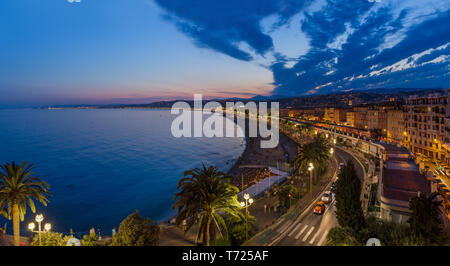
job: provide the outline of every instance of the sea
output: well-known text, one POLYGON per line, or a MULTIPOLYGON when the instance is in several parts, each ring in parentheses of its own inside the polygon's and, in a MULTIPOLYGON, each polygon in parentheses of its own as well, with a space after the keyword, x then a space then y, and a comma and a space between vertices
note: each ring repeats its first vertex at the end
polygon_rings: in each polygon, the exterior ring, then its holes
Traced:
MULTIPOLYGON (((34 164, 33 173, 50 184, 51 197, 47 207, 37 202, 37 212, 44 215, 44 223, 51 223, 53 232, 86 232, 93 227, 109 234, 113 228, 118 229, 120 222, 130 214, 138 210, 143 217, 147 217, 157 222, 169 220, 176 212, 172 207, 177 184, 185 171, 203 164, 216 166, 222 171, 228 171, 245 150, 245 138, 210 138, 204 137, 198 138, 174 137, 171 132, 172 122, 176 116, 168 110, 142 109, 13 109, 0 111, 0 164, 13 161, 20 163, 26 162, 34 164)), ((21 225, 21 231, 26 234, 28 223, 34 221, 34 215, 28 207, 24 221, 21 225)), ((12 232, 12 221, 0 217, 0 226, 6 224, 8 232, 12 232)))

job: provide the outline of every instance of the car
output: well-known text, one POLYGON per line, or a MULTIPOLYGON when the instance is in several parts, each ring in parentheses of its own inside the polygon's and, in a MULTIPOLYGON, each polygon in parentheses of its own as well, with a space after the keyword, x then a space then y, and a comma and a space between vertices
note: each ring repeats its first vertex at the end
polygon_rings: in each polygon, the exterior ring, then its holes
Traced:
POLYGON ((321 198, 322 201, 326 204, 328 204, 332 202, 332 195, 331 191, 325 191, 321 198))
POLYGON ((447 167, 443 169, 445 169, 445 171, 444 171, 447 176, 450 176, 450 168, 447 167))
POLYGON ((324 213, 326 207, 324 202, 322 201, 318 201, 315 206, 313 212, 315 213, 313 214, 317 214, 320 215, 324 213))
POLYGON ((332 192, 335 192, 336 190, 337 184, 336 180, 335 182, 333 182, 330 188, 331 193, 332 192))
POLYGON ((343 168, 345 164, 344 163, 340 163, 339 166, 339 170, 343 168))

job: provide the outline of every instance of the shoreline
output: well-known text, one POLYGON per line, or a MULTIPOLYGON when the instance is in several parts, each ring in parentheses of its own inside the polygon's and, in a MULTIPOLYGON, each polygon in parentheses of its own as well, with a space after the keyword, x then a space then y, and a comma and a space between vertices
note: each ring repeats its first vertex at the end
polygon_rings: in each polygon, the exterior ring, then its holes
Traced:
MULTIPOLYGON (((290 163, 295 159, 298 147, 298 144, 293 141, 287 136, 280 131, 280 138, 279 143, 276 148, 264 149, 260 148, 261 137, 257 137, 253 138, 247 137, 245 139, 246 146, 243 153, 241 155, 236 161, 227 173, 232 177, 231 182, 235 184, 241 184, 242 181, 240 176, 242 173, 242 166, 250 165, 275 166, 278 164, 290 163)), ((244 180, 244 189, 253 183, 256 180, 244 180)), ((241 186, 237 186, 242 190, 241 186)))
MULTIPOLYGON (((241 155, 233 162, 231 167, 228 171, 224 171, 227 175, 231 176, 231 183, 237 184, 241 182, 240 172, 242 168, 239 167, 249 165, 257 165, 272 166, 277 162, 281 163, 290 162, 295 159, 297 151, 299 145, 296 143, 285 134, 280 131, 279 134, 280 140, 277 147, 269 149, 264 149, 260 148, 261 137, 253 137, 251 138, 247 136, 244 139, 245 148, 241 155)), ((161 219, 155 222, 161 224, 165 224, 168 226, 175 225, 171 222, 176 218, 176 214, 168 216, 166 219, 161 219)), ((244 183, 244 188, 248 187, 255 180, 246 180, 244 183)), ((240 186, 237 187, 241 190, 240 186)))

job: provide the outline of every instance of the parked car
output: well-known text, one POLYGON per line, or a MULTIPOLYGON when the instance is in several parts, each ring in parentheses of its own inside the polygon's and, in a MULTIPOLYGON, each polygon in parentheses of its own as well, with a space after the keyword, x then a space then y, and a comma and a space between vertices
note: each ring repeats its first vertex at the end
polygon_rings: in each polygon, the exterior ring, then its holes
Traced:
POLYGON ((324 203, 328 204, 332 202, 332 196, 333 198, 331 191, 325 191, 321 198, 321 199, 324 203))
POLYGON ((448 177, 450 174, 450 168, 447 166, 445 166, 444 168, 444 172, 448 177))
POLYGON ((320 215, 324 213, 326 207, 324 202, 320 201, 319 200, 316 204, 313 211, 315 215, 316 214, 320 215))
POLYGON ((336 180, 335 182, 333 182, 330 188, 331 193, 332 192, 335 192, 336 190, 337 184, 336 180))

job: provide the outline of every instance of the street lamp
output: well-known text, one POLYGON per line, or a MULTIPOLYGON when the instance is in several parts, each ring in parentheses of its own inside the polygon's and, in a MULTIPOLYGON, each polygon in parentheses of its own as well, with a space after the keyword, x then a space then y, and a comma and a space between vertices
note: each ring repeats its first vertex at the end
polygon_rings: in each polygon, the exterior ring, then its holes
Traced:
POLYGON ((253 203, 253 199, 252 198, 251 199, 249 194, 245 193, 244 196, 244 200, 246 201, 240 202, 241 207, 245 207, 246 217, 246 241, 248 241, 248 206, 249 206, 253 203))
POLYGON ((330 154, 333 154, 334 152, 334 148, 330 148, 330 154))
MULTIPOLYGON (((36 231, 34 231, 35 227, 35 223, 32 222, 28 224, 28 228, 31 232, 36 233, 38 233, 39 241, 39 246, 41 246, 41 234, 42 230, 41 228, 41 224, 44 219, 43 215, 42 214, 38 214, 35 219, 38 224, 38 230, 36 231)), ((50 223, 46 223, 44 226, 44 230, 48 232, 49 231, 51 230, 51 225, 50 223)))
POLYGON ((310 186, 311 200, 313 196, 312 189, 312 172, 314 168, 313 163, 309 163, 308 171, 310 172, 310 186))
POLYGON ((50 231, 51 229, 51 224, 50 223, 46 223, 44 226, 44 230, 46 231, 50 231))

